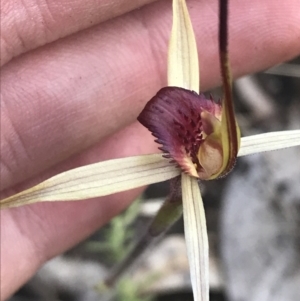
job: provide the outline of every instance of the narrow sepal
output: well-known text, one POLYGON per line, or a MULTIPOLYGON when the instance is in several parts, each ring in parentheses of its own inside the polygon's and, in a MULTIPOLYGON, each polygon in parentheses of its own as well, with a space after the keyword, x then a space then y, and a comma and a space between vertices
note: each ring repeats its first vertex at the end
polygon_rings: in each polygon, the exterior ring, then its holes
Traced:
POLYGON ((175 177, 180 174, 180 170, 170 163, 159 154, 137 156, 111 160, 84 166, 61 173, 31 188, 0 201, 0 209, 15 207, 38 202, 47 201, 66 201, 81 200, 108 195, 123 191, 166 180, 175 177))
POLYGON ((185 0, 173 0, 173 23, 169 45, 168 58, 168 85, 181 87, 198 92, 199 94, 200 84, 200 77, 197 47, 194 32, 185 0))
POLYGON ((198 184, 196 179, 183 174, 182 177, 182 196, 183 206, 184 228, 188 257, 189 261, 194 300, 201 301, 209 301, 209 248, 206 221, 202 198, 198 184))
POLYGON ((291 130, 287 131, 282 131, 265 133, 241 138, 241 147, 238 154, 239 157, 263 152, 277 150, 296 146, 300 146, 300 130, 291 130))
POLYGON ((216 178, 221 175, 223 176, 230 172, 235 163, 240 144, 240 131, 237 123, 235 117, 232 93, 232 83, 228 51, 228 0, 219 0, 219 43, 220 63, 224 94, 222 101, 222 117, 221 119, 223 155, 223 163, 220 172, 211 178, 216 178))

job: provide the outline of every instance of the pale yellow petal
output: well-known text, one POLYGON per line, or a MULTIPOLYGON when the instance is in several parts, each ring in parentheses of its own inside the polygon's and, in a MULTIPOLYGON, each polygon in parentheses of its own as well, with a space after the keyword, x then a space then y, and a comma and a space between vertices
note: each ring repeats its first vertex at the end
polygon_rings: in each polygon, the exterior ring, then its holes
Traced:
POLYGON ((205 215, 203 204, 198 183, 196 179, 182 173, 182 194, 183 208, 184 226, 188 257, 189 261, 194 300, 199 301, 209 301, 209 249, 205 215))
POLYGON ((173 23, 170 41, 169 43, 168 62, 168 86, 176 86, 195 91, 195 92, 199 93, 200 88, 198 55, 195 37, 185 0, 173 0, 173 23))
MULTIPOLYGON (((197 180, 185 174, 182 174, 182 195, 184 215, 184 224, 186 241, 191 274, 192 287, 193 287, 194 300, 200 301, 207 301, 209 300, 208 241, 205 217, 202 200, 197 180)), ((188 11, 184 0, 173 0, 173 26, 169 48, 168 65, 168 85, 182 87, 199 93, 200 89, 198 53, 194 34, 188 11)))
POLYGON ((7 198, 0 201, 0 209, 14 207, 37 202, 48 201, 65 201, 80 200, 108 195, 119 192, 170 179, 180 174, 180 170, 172 165, 158 153, 151 155, 147 155, 123 158, 106 161, 77 168, 57 175, 29 189, 7 198))
POLYGON ((283 131, 273 132, 255 135, 241 138, 241 147, 238 154, 239 157, 252 154, 268 151, 276 150, 300 145, 300 130, 291 130, 289 131, 283 131))

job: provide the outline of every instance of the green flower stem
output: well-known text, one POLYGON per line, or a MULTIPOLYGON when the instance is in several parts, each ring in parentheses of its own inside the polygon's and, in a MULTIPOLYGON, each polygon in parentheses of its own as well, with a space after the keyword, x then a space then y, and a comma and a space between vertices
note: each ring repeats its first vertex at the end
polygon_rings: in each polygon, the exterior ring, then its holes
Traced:
POLYGON ((152 236, 148 231, 138 242, 121 263, 118 265, 113 269, 105 280, 104 283, 106 287, 111 288, 116 284, 123 275, 141 255, 148 247, 151 244, 158 240, 158 237, 152 236))
POLYGON ((180 177, 176 177, 170 181, 171 189, 170 194, 152 221, 145 235, 144 234, 141 238, 129 253, 123 261, 112 270, 110 275, 106 279, 104 283, 108 287, 113 287, 120 278, 132 265, 143 253, 149 246, 159 240, 160 236, 164 233, 181 217, 182 213, 182 201, 181 190, 180 177))
POLYGON ((181 185, 180 176, 170 180, 170 194, 154 218, 149 228, 149 234, 155 237, 165 232, 181 217, 183 209, 182 208, 182 204, 181 185))

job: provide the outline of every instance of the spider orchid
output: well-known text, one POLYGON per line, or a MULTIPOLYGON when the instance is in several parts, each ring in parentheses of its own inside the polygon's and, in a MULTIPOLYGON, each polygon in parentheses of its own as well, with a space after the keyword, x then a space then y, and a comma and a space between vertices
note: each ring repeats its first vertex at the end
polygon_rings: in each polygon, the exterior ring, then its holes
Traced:
POLYGON ((300 130, 269 133, 240 138, 240 132, 234 114, 227 48, 227 0, 220 1, 219 46, 224 95, 221 101, 216 102, 199 93, 199 68, 197 48, 193 30, 185 0, 173 0, 173 21, 168 58, 168 87, 161 89, 147 104, 137 119, 151 131, 164 154, 154 154, 116 159, 80 167, 57 175, 31 188, 0 201, 1 209, 20 206, 37 202, 52 201, 69 201, 80 200, 108 195, 146 185, 171 179, 171 189, 170 194, 150 226, 146 234, 129 256, 107 279, 106 284, 113 284, 122 272, 149 243, 155 237, 163 232, 180 217, 183 211, 187 249, 189 258, 194 299, 205 301, 209 300, 208 243, 205 216, 198 180, 211 180, 227 174, 233 167, 237 157, 267 151, 300 145, 300 130))

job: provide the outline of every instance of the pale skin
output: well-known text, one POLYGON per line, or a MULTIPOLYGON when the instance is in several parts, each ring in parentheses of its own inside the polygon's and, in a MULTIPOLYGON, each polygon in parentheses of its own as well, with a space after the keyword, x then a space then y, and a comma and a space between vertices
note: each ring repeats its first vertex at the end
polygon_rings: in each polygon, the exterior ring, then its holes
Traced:
MULTIPOLYGON (((122 0, 80 0, 68 1, 25 1, 3 0, 1 16, 1 179, 2 198, 24 189, 67 169, 112 158, 157 152, 157 146, 153 142, 152 136, 135 120, 144 105, 161 87, 166 85, 167 47, 171 23, 171 2, 147 0, 132 1, 122 0)), ((127 206, 142 190, 135 190, 107 197, 78 202, 38 204, 1 211, 1 300, 5 300, 33 275, 44 262, 70 248, 107 222, 127 206)), ((300 0, 279 1, 255 0, 250 2, 234 0, 230 3, 229 50, 234 77, 264 69, 299 55, 300 43, 300 0)), ((217 54, 217 1, 196 1, 188 1, 198 44, 201 69, 201 91, 220 83, 219 61, 217 54)))

